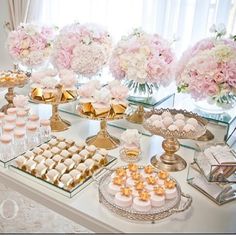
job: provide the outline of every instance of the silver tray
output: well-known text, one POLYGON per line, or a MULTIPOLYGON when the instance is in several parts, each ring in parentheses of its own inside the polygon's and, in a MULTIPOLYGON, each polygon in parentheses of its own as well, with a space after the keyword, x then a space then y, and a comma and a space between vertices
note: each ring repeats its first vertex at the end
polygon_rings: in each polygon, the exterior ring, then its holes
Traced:
MULTIPOLYGON (((115 171, 110 169, 109 171, 102 176, 98 182, 99 188, 98 186, 99 196, 99 202, 106 206, 110 210, 120 216, 136 221, 140 221, 144 222, 149 221, 152 223, 159 220, 163 219, 172 215, 172 214, 182 212, 186 210, 190 207, 192 202, 192 198, 190 195, 182 193, 181 189, 179 185, 175 179, 171 177, 170 179, 174 180, 176 182, 177 194, 177 198, 170 200, 166 200, 166 204, 162 207, 153 207, 150 211, 146 212, 135 211, 132 207, 128 208, 124 208, 120 207, 115 204, 112 196, 108 193, 107 188, 109 181, 110 183, 111 174, 115 171), (186 201, 183 201, 182 197, 186 199, 186 201)), ((144 167, 139 167, 142 168, 144 167)))

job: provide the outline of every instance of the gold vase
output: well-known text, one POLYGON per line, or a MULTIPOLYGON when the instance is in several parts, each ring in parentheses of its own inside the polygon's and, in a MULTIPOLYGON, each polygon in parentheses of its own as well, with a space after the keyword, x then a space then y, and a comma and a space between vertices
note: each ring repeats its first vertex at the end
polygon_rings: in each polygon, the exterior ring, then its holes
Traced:
POLYGON ((131 114, 127 115, 127 118, 126 119, 130 122, 138 124, 142 124, 144 120, 144 107, 142 105, 138 105, 137 109, 131 114))
POLYGON ((10 88, 8 88, 8 92, 6 93, 5 98, 6 99, 8 103, 1 108, 0 111, 6 113, 8 108, 10 108, 14 107, 13 100, 14 96, 15 98, 14 88, 12 87, 10 88))
POLYGON ((116 138, 110 135, 107 130, 107 121, 104 119, 100 121, 100 130, 96 135, 89 137, 86 139, 86 143, 89 145, 94 145, 99 148, 104 148, 110 150, 108 149, 113 149, 118 147, 120 143, 119 139, 116 138))

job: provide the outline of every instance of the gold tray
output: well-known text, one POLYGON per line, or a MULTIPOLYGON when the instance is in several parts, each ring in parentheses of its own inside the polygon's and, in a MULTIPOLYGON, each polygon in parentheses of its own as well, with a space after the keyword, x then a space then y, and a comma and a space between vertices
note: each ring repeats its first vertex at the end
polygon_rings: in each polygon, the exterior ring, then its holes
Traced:
MULTIPOLYGON (((162 207, 158 208, 158 207, 153 208, 148 212, 142 212, 134 210, 132 207, 128 208, 124 208, 120 207, 115 204, 112 196, 108 193, 107 188, 111 178, 111 176, 114 170, 110 170, 108 173, 104 174, 98 182, 99 186, 98 188, 99 194, 99 202, 101 203, 114 213, 118 215, 131 220, 145 222, 149 221, 153 223, 164 218, 171 216, 172 214, 182 212, 186 210, 190 207, 192 202, 192 198, 190 195, 182 193, 181 189, 178 183, 173 177, 169 178, 176 182, 177 193, 177 197, 171 200, 166 200, 166 204, 162 207), (186 201, 183 203, 181 198, 186 198, 186 201)), ((140 169, 144 168, 142 166, 140 169)))

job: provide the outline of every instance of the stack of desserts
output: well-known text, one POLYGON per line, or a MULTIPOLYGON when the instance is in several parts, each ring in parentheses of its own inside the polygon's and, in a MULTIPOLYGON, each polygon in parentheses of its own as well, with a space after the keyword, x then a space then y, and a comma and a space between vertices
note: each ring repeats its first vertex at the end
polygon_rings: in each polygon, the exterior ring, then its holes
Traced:
POLYGON ((169 174, 167 172, 163 171, 156 172, 152 166, 148 165, 143 168, 138 167, 136 164, 130 164, 126 167, 122 167, 118 168, 112 173, 110 182, 107 187, 107 191, 110 195, 114 197, 114 204, 120 207, 133 209, 137 211, 143 212, 147 212, 154 208, 159 208, 164 206, 166 202, 173 199, 177 197, 177 190, 175 181, 169 178, 169 174))
POLYGON ((53 184, 63 189, 70 190, 74 188, 88 178, 98 169, 104 166, 108 163, 108 152, 104 149, 99 149, 92 145, 86 147, 86 143, 83 141, 75 141, 61 137, 53 138, 47 143, 45 143, 22 155, 16 158, 15 162, 17 167, 22 170, 31 174, 37 177, 53 184))
POLYGON ((92 117, 105 118, 105 117, 112 118, 116 116, 122 116, 125 112, 128 105, 126 100, 128 96, 128 89, 118 81, 114 81, 110 82, 107 86, 103 87, 98 80, 93 80, 83 85, 78 89, 78 92, 80 97, 79 101, 80 105, 79 108, 79 112, 92 117))
POLYGON ((56 70, 52 69, 48 69, 43 71, 32 74, 31 81, 32 79, 31 90, 30 95, 32 99, 44 102, 46 103, 57 102, 57 103, 71 101, 76 99, 77 97, 76 78, 76 74, 75 74, 71 71, 67 70, 63 70, 59 72, 56 70))
POLYGON ((28 79, 28 76, 25 72, 17 70, 10 71, 12 70, 4 71, 0 70, 0 86, 3 87, 8 87, 23 86, 28 79))
POLYGON ((149 124, 158 129, 160 129, 172 131, 182 131, 187 133, 188 132, 196 132, 200 126, 198 122, 195 118, 191 118, 187 117, 180 113, 174 114, 172 114, 168 111, 164 111, 162 114, 158 115, 159 114, 154 114, 146 120, 146 123, 149 124))

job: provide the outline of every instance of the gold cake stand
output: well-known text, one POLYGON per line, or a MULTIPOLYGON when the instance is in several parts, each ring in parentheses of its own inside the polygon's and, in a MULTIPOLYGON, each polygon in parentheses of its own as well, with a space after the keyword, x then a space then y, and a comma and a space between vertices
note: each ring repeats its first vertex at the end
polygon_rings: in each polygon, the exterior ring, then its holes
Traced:
POLYGON ((86 139, 86 143, 89 145, 94 145, 99 148, 104 148, 108 150, 117 148, 119 146, 120 142, 121 141, 117 138, 109 134, 108 130, 107 129, 107 121, 111 121, 121 119, 125 118, 124 117, 123 113, 122 115, 108 114, 108 116, 106 117, 95 117, 93 113, 89 113, 87 114, 83 113, 81 108, 79 104, 76 109, 79 115, 80 116, 84 118, 92 120, 96 120, 100 121, 100 130, 96 135, 89 137, 86 139))
POLYGON ((30 74, 24 72, 22 71, 17 70, 13 71, 9 71, 9 73, 15 73, 16 75, 19 73, 23 75, 21 78, 14 78, 9 76, 8 78, 1 78, 0 81, 0 87, 3 88, 7 88, 8 90, 8 91, 5 96, 5 100, 6 99, 8 103, 1 108, 0 111, 6 113, 8 109, 14 107, 13 100, 16 94, 14 92, 14 88, 17 87, 21 88, 25 86, 28 83, 30 74))
POLYGON ((42 93, 42 90, 38 88, 35 88, 29 95, 33 103, 34 102, 40 104, 48 104, 52 105, 52 115, 50 118, 50 122, 51 130, 54 132, 58 132, 66 130, 71 126, 70 122, 61 118, 59 112, 58 107, 61 103, 62 104, 68 103, 76 100, 77 98, 77 93, 73 94, 68 91, 62 92, 62 87, 63 86, 59 85, 56 87, 57 91, 51 99, 45 99, 42 93))
POLYGON ((180 144, 178 139, 194 139, 201 136, 206 133, 205 123, 204 119, 200 117, 195 113, 189 112, 185 110, 167 109, 155 109, 145 113, 145 120, 143 125, 146 130, 155 135, 158 135, 164 137, 162 144, 162 148, 166 151, 159 157, 156 155, 151 158, 151 163, 155 168, 161 169, 172 172, 173 171, 180 171, 186 168, 187 164, 185 160, 180 156, 175 153, 180 149, 180 144), (187 132, 183 131, 170 131, 166 129, 161 128, 157 128, 151 124, 145 121, 154 114, 161 115, 164 111, 168 111, 173 115, 177 114, 182 114, 188 118, 195 118, 198 122, 198 126, 196 131, 191 131, 187 132))

